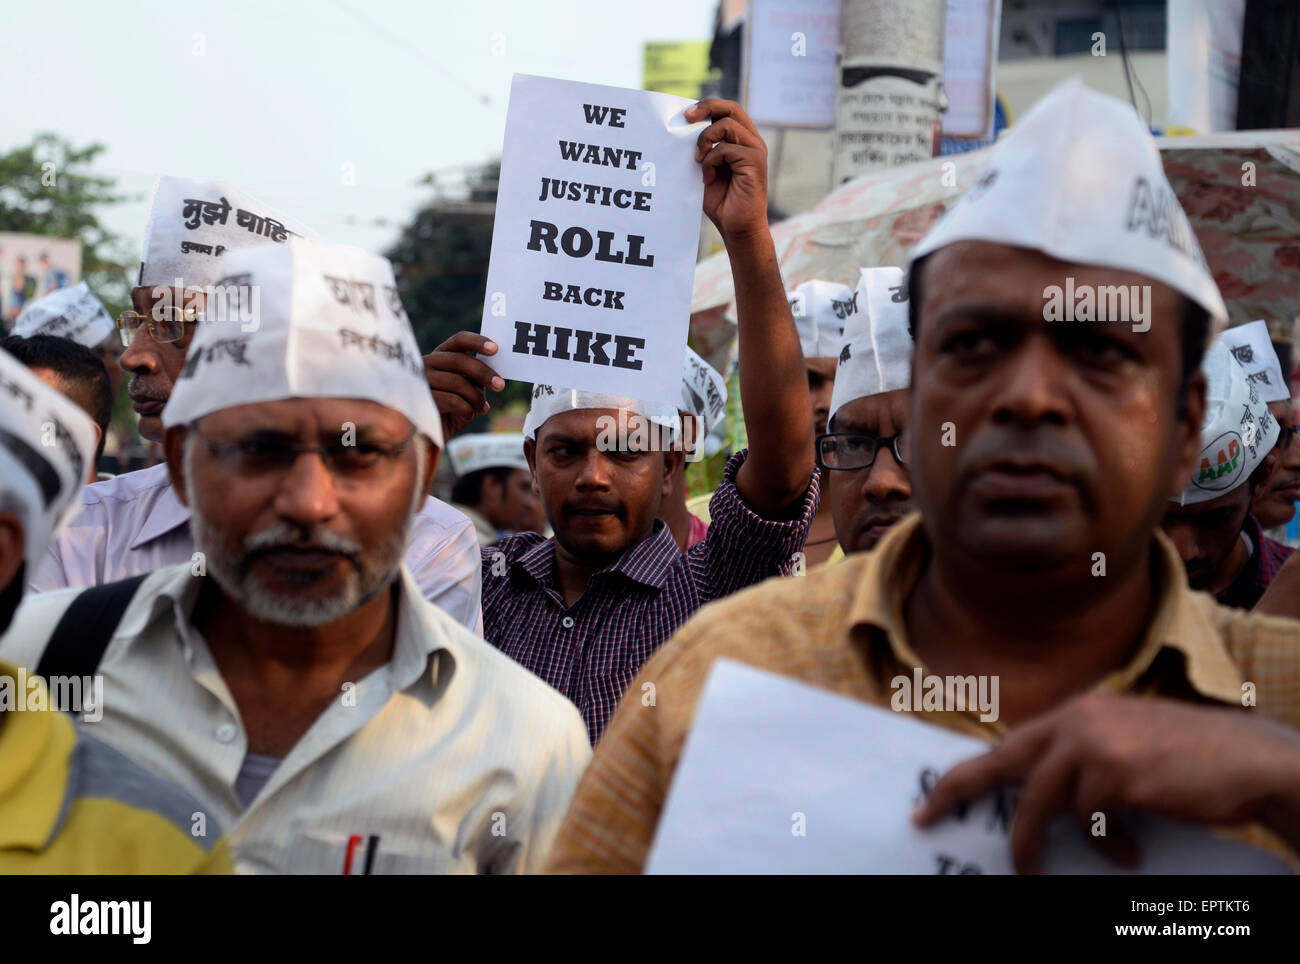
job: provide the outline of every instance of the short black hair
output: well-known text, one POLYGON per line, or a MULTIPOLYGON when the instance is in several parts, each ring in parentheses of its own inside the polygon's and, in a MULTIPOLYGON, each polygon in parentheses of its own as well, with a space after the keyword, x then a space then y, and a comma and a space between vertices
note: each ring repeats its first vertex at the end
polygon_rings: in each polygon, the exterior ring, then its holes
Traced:
MULTIPOLYGON (((1182 364, 1178 391, 1177 412, 1180 417, 1186 412, 1186 392, 1190 378, 1201 364, 1207 347, 1210 327, 1210 315, 1203 306, 1184 295, 1183 300, 1182 333, 1182 364)), ((914 341, 919 328, 920 306, 922 299, 922 270, 931 255, 928 254, 910 263, 907 278, 908 302, 908 329, 914 341)))
POLYGON ((451 496, 452 502, 471 507, 476 507, 482 502, 482 488, 484 480, 490 476, 496 479, 499 485, 504 488, 510 476, 517 469, 507 466, 494 466, 468 473, 456 479, 453 485, 451 496))
POLYGON ((65 395, 86 411, 101 429, 101 436, 94 460, 97 466, 102 455, 112 414, 113 396, 111 379, 102 359, 96 352, 68 338, 49 335, 36 334, 26 338, 16 335, 9 335, 0 341, 0 349, 7 352, 28 368, 48 368, 57 374, 65 395))

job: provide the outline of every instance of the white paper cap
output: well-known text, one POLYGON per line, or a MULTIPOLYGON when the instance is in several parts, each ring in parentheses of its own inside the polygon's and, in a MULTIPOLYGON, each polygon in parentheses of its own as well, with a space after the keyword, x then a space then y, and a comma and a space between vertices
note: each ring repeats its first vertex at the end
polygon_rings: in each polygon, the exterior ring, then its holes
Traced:
POLYGON ((1195 504, 1223 496, 1247 481, 1252 472, 1271 450, 1281 430, 1244 369, 1233 357, 1220 338, 1215 340, 1207 350, 1201 368, 1207 379, 1207 408, 1200 435, 1201 451, 1191 482, 1175 501, 1185 504, 1195 504))
POLYGON ((684 366, 680 410, 703 419, 703 432, 706 436, 725 418, 727 395, 726 383, 721 374, 706 362, 701 356, 688 346, 684 366))
POLYGON ((226 255, 221 263, 229 274, 215 281, 218 288, 248 287, 259 305, 251 322, 205 320, 198 324, 182 370, 162 415, 164 426, 187 425, 212 412, 245 404, 303 397, 352 398, 375 401, 405 415, 420 432, 441 448, 443 440, 439 415, 426 382, 420 352, 397 291, 390 262, 356 247, 296 240, 286 245, 266 245, 226 255))
POLYGON ((820 280, 811 280, 797 286, 795 290, 787 293, 804 357, 834 357, 839 349, 846 319, 850 311, 853 292, 849 286, 820 280))
POLYGON ((675 403, 652 402, 629 398, 539 384, 534 385, 531 405, 525 421, 523 433, 526 438, 535 440, 538 431, 551 417, 565 412, 588 409, 619 409, 646 419, 672 434, 664 437, 675 439, 680 420, 675 403))
POLYGON ((137 286, 174 286, 179 277, 185 286, 200 287, 213 283, 217 277, 230 273, 223 259, 233 252, 274 242, 286 242, 291 236, 314 238, 297 219, 287 219, 272 208, 224 182, 158 175, 155 181, 137 286))
POLYGON ((1246 324, 1229 328, 1222 333, 1219 339, 1246 371, 1248 377, 1255 385, 1264 403, 1291 399, 1289 380, 1281 369, 1280 361, 1274 348, 1265 321, 1258 320, 1246 324))
POLYGON ((516 433, 475 433, 455 436, 447 446, 453 469, 458 477, 484 469, 502 467, 530 470, 523 449, 524 435, 516 433))
POLYGON ((1090 89, 1077 76, 1061 84, 1036 103, 994 146, 982 177, 962 195, 912 252, 913 261, 958 241, 978 240, 1038 250, 1062 261, 1120 269, 1146 275, 1177 290, 1207 309, 1215 334, 1227 324, 1227 309, 1206 263, 1195 234, 1166 177, 1154 140, 1131 105, 1090 89))
POLYGON ((115 332, 115 326, 112 319, 84 281, 74 286, 57 290, 31 303, 17 318, 12 333, 24 337, 30 337, 37 334, 68 338, 87 348, 96 348, 115 332))
POLYGON ((0 350, 0 493, 15 499, 23 527, 28 577, 43 558, 50 536, 81 507, 77 498, 94 457, 96 433, 92 420, 72 402, 38 378, 12 355, 0 350))
POLYGON ((846 321, 843 343, 838 352, 838 363, 830 406, 831 421, 840 407, 856 399, 909 387, 913 340, 908 331, 908 302, 905 272, 897 267, 861 268, 860 280, 853 300, 853 309, 846 321))

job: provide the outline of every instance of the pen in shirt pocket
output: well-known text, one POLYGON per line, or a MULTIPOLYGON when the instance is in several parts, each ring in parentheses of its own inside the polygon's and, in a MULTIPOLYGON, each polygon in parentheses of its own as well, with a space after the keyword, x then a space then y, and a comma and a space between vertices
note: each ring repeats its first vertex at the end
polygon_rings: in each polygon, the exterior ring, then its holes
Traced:
POLYGON ((359 834, 352 834, 348 840, 342 872, 343 875, 352 875, 357 848, 365 840, 364 854, 361 863, 362 868, 360 872, 363 875, 370 875, 380 839, 379 835, 373 834, 365 837, 359 834))

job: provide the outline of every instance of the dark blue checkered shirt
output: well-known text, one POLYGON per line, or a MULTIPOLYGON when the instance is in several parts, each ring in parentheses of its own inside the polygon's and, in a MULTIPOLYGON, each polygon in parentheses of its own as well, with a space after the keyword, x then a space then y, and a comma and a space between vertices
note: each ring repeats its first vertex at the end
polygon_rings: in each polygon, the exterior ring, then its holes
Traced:
POLYGON ((768 521, 747 508, 733 481, 747 453, 733 455, 710 502, 711 521, 706 538, 682 553, 665 523, 657 519, 652 534, 591 578, 583 595, 572 607, 566 606, 554 568, 554 541, 533 533, 513 535, 482 551, 484 637, 570 699, 580 711, 595 743, 629 684, 654 651, 702 605, 765 579, 795 572, 820 496, 816 471, 795 521, 768 521))
POLYGON ((1253 514, 1248 514, 1243 529, 1251 541, 1253 548, 1252 554, 1232 584, 1216 594, 1216 600, 1225 605, 1249 610, 1254 608, 1282 566, 1295 550, 1264 535, 1253 514))

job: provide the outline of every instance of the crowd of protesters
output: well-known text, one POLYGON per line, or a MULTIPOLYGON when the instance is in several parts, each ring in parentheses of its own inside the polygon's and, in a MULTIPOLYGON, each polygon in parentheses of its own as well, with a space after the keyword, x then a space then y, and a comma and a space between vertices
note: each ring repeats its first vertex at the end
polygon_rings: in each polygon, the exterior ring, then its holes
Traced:
MULTIPOLYGON (((1000 784, 1020 788, 1011 849, 1019 870, 1040 868, 1047 825, 1055 818, 1131 809, 1202 826, 1296 862, 1300 855, 1300 561, 1268 533, 1291 521, 1300 493, 1300 443, 1287 375, 1263 324, 1228 327, 1228 311, 1138 114, 1074 81, 1055 89, 998 142, 982 175, 899 266, 863 265, 854 285, 811 279, 787 293, 767 221, 767 147, 739 104, 709 99, 694 107, 706 214, 724 242, 734 276, 738 386, 750 444, 732 454, 706 505, 686 499, 685 463, 725 418, 727 379, 688 348, 679 399, 638 399, 535 384, 522 434, 463 432, 506 384, 491 366, 497 344, 463 331, 421 357, 387 260, 313 238, 290 218, 211 257, 196 243, 162 255, 147 241, 130 309, 113 324, 84 285, 30 304, 0 350, 0 687, 0 734, 0 872, 139 873, 642 872, 709 670, 724 657, 887 708, 893 677, 918 671, 1000 679, 999 718, 943 709, 924 720, 985 740, 991 749, 944 774, 914 818, 926 825, 1000 784), (165 464, 96 481, 115 385, 106 363, 126 373, 141 435, 164 446, 165 464), (1049 320, 1043 297, 1068 279, 1071 289, 1145 289, 1147 325, 1049 320), (216 318, 204 292, 232 279, 261 292, 259 323, 249 331, 216 318), (54 680, 86 682, 79 709, 80 721, 58 711, 54 680), (450 505, 428 494, 444 449, 456 473, 450 505), (608 420, 654 426, 648 442, 608 440, 608 420)), ((167 237, 166 222, 208 214, 199 183, 164 177, 145 236, 167 237)), ((1141 859, 1121 833, 1096 842, 1118 863, 1141 859)), ((266 209, 231 185, 221 185, 225 210, 266 209)))

